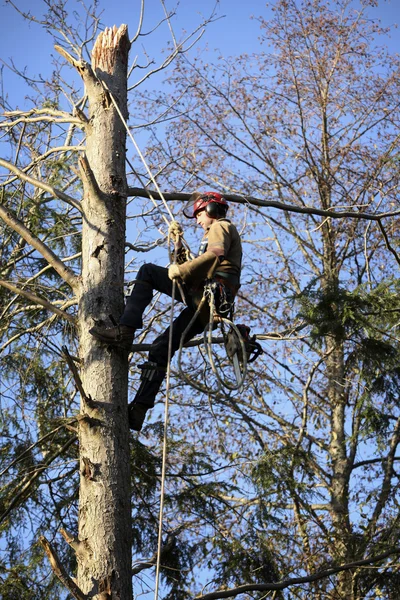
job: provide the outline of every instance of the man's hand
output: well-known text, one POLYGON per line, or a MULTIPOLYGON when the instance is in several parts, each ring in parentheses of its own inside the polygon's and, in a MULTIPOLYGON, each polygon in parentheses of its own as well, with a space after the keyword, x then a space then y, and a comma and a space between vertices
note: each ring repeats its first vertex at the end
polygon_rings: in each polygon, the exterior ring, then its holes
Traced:
POLYGON ((180 273, 179 266, 175 264, 172 264, 168 269, 168 275, 171 280, 179 279, 181 277, 180 273))

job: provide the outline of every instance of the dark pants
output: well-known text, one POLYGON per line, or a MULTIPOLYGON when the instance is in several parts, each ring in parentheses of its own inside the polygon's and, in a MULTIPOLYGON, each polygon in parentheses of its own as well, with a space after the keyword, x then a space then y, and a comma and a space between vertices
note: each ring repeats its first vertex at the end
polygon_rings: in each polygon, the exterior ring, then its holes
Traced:
MULTIPOLYGON (((172 291, 173 285, 168 276, 168 269, 149 263, 143 265, 139 270, 132 293, 128 298, 120 323, 124 325, 139 329, 143 326, 142 317, 144 310, 151 302, 153 295, 153 291, 158 291, 172 297, 172 291)), ((149 378, 149 369, 142 371, 141 384, 133 402, 145 405, 150 408, 154 406, 154 401, 164 378, 168 361, 168 350, 170 326, 161 335, 156 338, 148 355, 149 362, 155 363, 159 368, 155 368, 149 378)), ((194 315, 196 309, 192 304, 192 297, 184 291, 188 305, 176 318, 173 322, 172 331, 172 357, 179 348, 182 335, 194 315)), ((185 336, 184 343, 203 331, 205 325, 198 317, 194 322, 185 336)), ((175 301, 183 302, 178 286, 175 286, 175 301)))

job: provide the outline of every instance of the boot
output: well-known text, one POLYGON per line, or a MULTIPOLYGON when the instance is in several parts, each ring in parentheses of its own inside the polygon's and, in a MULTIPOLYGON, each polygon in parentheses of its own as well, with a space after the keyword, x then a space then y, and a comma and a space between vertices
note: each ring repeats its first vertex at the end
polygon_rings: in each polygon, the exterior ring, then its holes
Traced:
POLYGON ((132 402, 128 408, 129 424, 129 428, 135 431, 141 431, 143 424, 145 419, 146 413, 149 407, 145 406, 145 405, 132 402))
POLYGON ((130 350, 131 345, 132 345, 135 332, 135 328, 124 325, 119 325, 111 328, 100 327, 94 326, 88 332, 99 341, 109 345, 122 347, 130 350))

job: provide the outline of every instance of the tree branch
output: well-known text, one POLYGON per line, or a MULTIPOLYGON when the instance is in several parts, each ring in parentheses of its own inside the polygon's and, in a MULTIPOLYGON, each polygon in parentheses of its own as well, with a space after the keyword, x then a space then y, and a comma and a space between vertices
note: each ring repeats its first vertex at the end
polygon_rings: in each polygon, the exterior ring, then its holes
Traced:
POLYGON ((107 198, 107 194, 101 191, 94 176, 88 161, 86 154, 84 154, 79 161, 82 179, 84 179, 88 190, 91 193, 96 197, 103 201, 107 198))
POLYGON ((68 115, 68 113, 59 113, 59 111, 46 111, 48 110, 40 111, 36 109, 27 113, 21 113, 20 111, 16 111, 13 113, 6 113, 4 114, 14 116, 21 115, 13 121, 4 122, 0 124, 0 128, 11 128, 21 123, 25 124, 28 123, 35 123, 44 121, 47 123, 70 123, 78 126, 82 126, 82 119, 68 115), (51 114, 54 113, 63 114, 66 116, 55 118, 57 117, 51 114), (37 114, 41 112, 43 116, 28 116, 30 115, 37 114))
POLYGON ((382 554, 362 560, 324 570, 308 576, 287 579, 276 583, 256 584, 247 584, 226 590, 221 590, 202 595, 195 596, 195 600, 216 600, 222 598, 229 598, 243 593, 255 591, 267 591, 282 590, 294 585, 299 585, 319 580, 341 572, 353 569, 383 560, 394 554, 400 554, 400 548, 395 548, 382 554))
POLYGON ((76 387, 80 394, 82 399, 89 405, 93 404, 93 401, 91 397, 86 395, 83 386, 82 381, 79 374, 73 359, 70 354, 66 346, 62 346, 62 350, 66 359, 68 365, 72 373, 75 383, 76 387))
MULTIPOLYGON (((378 457, 380 458, 370 459, 366 460, 355 463, 354 464, 352 468, 354 469, 375 464, 385 464, 389 459, 389 457, 378 457)), ((393 457, 393 461, 398 461, 400 460, 400 456, 396 457, 393 457)))
POLYGON ((5 160, 0 158, 0 165, 12 172, 16 174, 18 178, 40 189, 42 189, 52 195, 53 197, 58 198, 76 209, 81 213, 82 209, 80 203, 70 196, 48 184, 42 181, 36 179, 26 174, 13 164, 5 160))
POLYGON ((86 596, 69 576, 66 571, 59 558, 58 555, 47 539, 42 535, 39 540, 43 547, 48 557, 51 566, 53 571, 58 578, 61 582, 69 591, 76 600, 87 600, 88 597, 86 596))
MULTIPOLYGON (((376 214, 364 212, 327 210, 310 207, 301 207, 277 201, 262 200, 251 196, 241 196, 234 194, 224 194, 224 198, 228 201, 240 204, 248 204, 262 207, 275 208, 291 212, 305 214, 315 215, 333 218, 354 218, 375 221, 379 221, 383 218, 396 216, 400 215, 400 211, 392 211, 384 213, 376 214)), ((128 196, 136 196, 146 198, 153 198, 157 200, 161 200, 161 196, 158 192, 140 188, 128 188, 128 196)), ((177 192, 163 193, 164 200, 184 201, 188 201, 192 193, 177 192)))
POLYGON ((80 554, 82 559, 83 554, 90 554, 90 548, 88 543, 84 541, 81 541, 77 538, 64 529, 60 529, 60 533, 68 544, 74 551, 77 555, 80 554))
MULTIPOLYGON (((51 249, 38 238, 32 234, 28 228, 13 214, 11 210, 7 209, 0 203, 0 218, 23 238, 29 244, 39 252, 66 282, 74 290, 78 289, 79 279, 72 270, 65 266, 64 264, 51 249)), ((2 162, 0 158, 0 164, 2 162)))
MULTIPOLYGON (((268 332, 264 334, 255 334, 255 338, 259 340, 275 340, 280 341, 295 340, 300 338, 290 335, 301 329, 305 328, 308 324, 304 324, 296 328, 287 329, 281 332, 268 332)), ((154 343, 134 343, 131 347, 131 352, 147 351, 152 349, 154 343)), ((203 337, 197 337, 185 343, 183 347, 188 348, 196 347, 202 345, 204 341, 203 337)), ((211 342, 213 344, 222 344, 226 342, 223 337, 212 337, 211 342)))
POLYGON ((45 308, 76 325, 77 322, 75 317, 58 308, 43 298, 32 293, 26 290, 19 288, 13 284, 5 281, 0 279, 0 286, 8 289, 16 294, 24 297, 32 302, 45 308))
POLYGON ((398 264, 400 265, 400 259, 397 253, 390 243, 386 232, 380 220, 378 220, 378 224, 386 245, 388 249, 394 256, 398 264))

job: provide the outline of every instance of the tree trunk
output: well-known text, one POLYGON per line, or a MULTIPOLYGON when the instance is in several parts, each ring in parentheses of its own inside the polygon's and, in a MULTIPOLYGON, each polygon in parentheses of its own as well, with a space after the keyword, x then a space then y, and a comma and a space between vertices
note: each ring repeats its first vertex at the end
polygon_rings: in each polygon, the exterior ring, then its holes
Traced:
POLYGON ((116 348, 109 348, 95 341, 88 331, 94 323, 106 323, 111 313, 117 320, 123 309, 124 256, 127 182, 125 168, 126 131, 107 91, 111 92, 125 118, 127 117, 127 62, 130 44, 127 29, 124 24, 118 29, 107 29, 99 35, 92 53, 92 70, 88 64, 79 69, 85 82, 89 105, 89 121, 86 127, 87 141, 87 153, 81 164, 84 185, 82 247, 82 293, 79 307, 81 372, 84 389, 89 399, 82 399, 79 430, 81 475, 79 509, 78 584, 83 592, 98 600, 107 598, 124 600, 132 597, 131 566, 131 529, 129 435, 127 416, 128 368, 126 351, 116 348))
MULTIPOLYGON (((332 334, 326 337, 326 347, 327 357, 325 361, 327 385, 327 396, 330 409, 331 433, 329 448, 332 472, 330 486, 330 510, 332 521, 332 538, 334 542, 332 553, 338 564, 352 561, 352 535, 349 514, 349 482, 350 472, 346 444, 345 424, 346 418, 346 404, 344 366, 344 355, 343 340, 332 334)), ((333 303, 335 295, 339 295, 339 270, 337 264, 335 245, 336 241, 334 229, 329 221, 323 226, 324 255, 324 272, 323 285, 326 292, 331 295, 333 303)), ((352 571, 345 571, 338 574, 337 593, 340 600, 353 600, 352 585, 352 571)), ((333 306, 334 312, 340 308, 333 306)))

